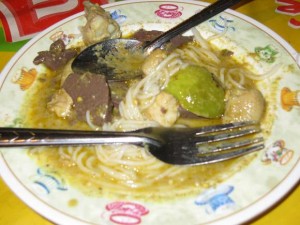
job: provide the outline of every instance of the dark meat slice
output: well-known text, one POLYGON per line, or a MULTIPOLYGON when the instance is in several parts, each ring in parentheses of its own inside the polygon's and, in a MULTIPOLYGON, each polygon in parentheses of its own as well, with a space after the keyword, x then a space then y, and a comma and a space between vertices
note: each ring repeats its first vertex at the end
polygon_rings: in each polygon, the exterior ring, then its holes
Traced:
POLYGON ((178 36, 177 36, 172 39, 171 39, 170 43, 171 41, 171 48, 174 49, 181 46, 182 45, 187 43, 193 41, 193 37, 191 36, 184 36, 180 35, 178 36))
MULTIPOLYGON (((154 40, 157 37, 163 33, 162 31, 153 30, 149 31, 142 29, 141 29, 134 33, 134 34, 132 38, 138 40, 142 42, 146 42, 154 40)), ((174 49, 188 42, 193 41, 193 37, 191 36, 185 36, 179 35, 170 40, 171 46, 167 47, 169 51, 174 49)))
POLYGON ((91 119, 93 124, 100 126, 105 122, 111 121, 112 105, 110 95, 110 91, 104 75, 94 74, 88 72, 84 74, 71 73, 66 79, 62 87, 64 88, 66 92, 70 95, 73 101, 78 120, 82 121, 86 121, 86 115, 87 111, 90 111, 91 119))
POLYGON ((234 53, 234 52, 231 51, 227 49, 223 49, 222 51, 221 49, 221 54, 219 54, 223 57, 229 57, 235 54, 234 53))
POLYGON ((43 63, 45 66, 54 71, 64 66, 69 60, 77 55, 77 54, 76 50, 72 49, 68 49, 64 48, 66 47, 64 43, 61 39, 56 40, 58 41, 53 42, 50 46, 49 51, 44 51, 38 52, 38 56, 32 61, 36 65, 43 63))
POLYGON ((134 33, 134 34, 132 38, 138 40, 142 42, 145 42, 150 41, 157 37, 163 33, 162 31, 153 30, 149 31, 143 30, 145 29, 141 29, 134 33))

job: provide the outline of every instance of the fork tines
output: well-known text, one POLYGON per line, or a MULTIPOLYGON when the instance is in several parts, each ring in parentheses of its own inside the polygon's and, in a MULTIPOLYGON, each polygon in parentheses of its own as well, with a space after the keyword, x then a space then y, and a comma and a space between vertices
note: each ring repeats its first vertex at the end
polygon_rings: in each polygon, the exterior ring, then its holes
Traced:
POLYGON ((240 155, 249 153, 249 151, 256 151, 264 148, 263 137, 255 137, 255 134, 260 132, 261 130, 258 123, 253 121, 249 121, 245 122, 241 122, 226 124, 218 125, 204 128, 200 131, 196 133, 195 143, 198 148, 198 155, 209 154, 217 154, 222 154, 222 160, 225 160, 226 157, 231 157, 229 158, 240 156, 240 155), (234 149, 234 151, 226 153, 223 151, 229 151, 234 149), (228 153, 228 156, 224 155, 228 153))

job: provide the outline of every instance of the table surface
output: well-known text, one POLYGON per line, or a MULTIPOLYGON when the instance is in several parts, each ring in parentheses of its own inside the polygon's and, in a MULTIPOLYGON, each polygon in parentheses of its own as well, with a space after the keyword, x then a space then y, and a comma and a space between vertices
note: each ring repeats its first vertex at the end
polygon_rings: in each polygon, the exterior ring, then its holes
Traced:
MULTIPOLYGON (((297 52, 300 52, 300 27, 291 26, 291 21, 297 21, 300 25, 300 15, 296 15, 300 13, 300 1, 286 0, 254 0, 236 9, 236 10, 253 18, 267 26, 284 38, 289 43, 295 48, 297 52), (297 13, 295 14, 289 14, 285 11, 276 10, 278 6, 283 5, 285 1, 285 4, 290 4, 288 8, 297 13)), ((15 196, 0 178, 0 200, 2 204, 0 204, 0 224, 13 225, 25 224, 38 225, 50 225, 51 223, 36 213, 15 196)), ((300 203, 300 187, 298 185, 286 196, 277 204, 267 211, 258 217, 253 219, 249 224, 260 225, 288 224, 289 225, 300 224, 300 215, 299 211, 300 203)), ((1 41, 0 44, 0 72, 16 51, 7 49, 1 51, 1 41)), ((20 45, 24 44, 21 42, 19 43, 14 43, 13 45, 20 45)), ((215 2, 212 0, 206 0, 206 2, 215 2)), ((0 22, 0 31, 2 26, 0 22)))

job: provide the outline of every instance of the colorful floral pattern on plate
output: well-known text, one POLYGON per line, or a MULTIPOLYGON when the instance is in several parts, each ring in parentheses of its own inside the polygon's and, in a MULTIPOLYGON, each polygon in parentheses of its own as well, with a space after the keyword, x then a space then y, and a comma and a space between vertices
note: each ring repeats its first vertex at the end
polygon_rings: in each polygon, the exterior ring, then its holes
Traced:
MULTIPOLYGON (((266 148, 257 155, 250 165, 224 182, 213 188, 208 189, 195 196, 163 202, 136 201, 129 196, 125 199, 114 199, 94 197, 85 194, 74 188, 54 173, 47 173, 38 167, 25 151, 17 149, 11 150, 1 149, 0 166, 1 175, 7 183, 28 205, 47 218, 58 224, 119 224, 123 225, 136 224, 201 224, 219 222, 226 224, 241 223, 247 221, 272 205, 288 192, 299 178, 300 170, 299 156, 300 152, 300 140, 297 133, 300 125, 299 108, 300 102, 298 94, 300 87, 300 69, 292 56, 296 53, 289 45, 273 32, 250 18, 229 10, 213 18, 199 26, 202 35, 206 38, 227 31, 222 41, 213 42, 217 47, 233 49, 241 60, 254 60, 258 65, 256 69, 259 73, 263 73, 273 68, 276 79, 268 78, 266 85, 261 87, 267 92, 272 85, 278 85, 277 91, 270 96, 276 104, 270 106, 276 119, 271 125, 272 129, 266 141, 266 148)), ((18 110, 27 90, 33 86, 38 76, 44 72, 42 68, 33 64, 32 60, 35 55, 55 40, 62 39, 66 45, 74 45, 80 36, 78 28, 85 23, 81 12, 51 27, 34 38, 15 56, 2 73, 0 95, 0 126, 18 126, 22 124, 22 118, 18 118, 18 110)), ((126 1, 104 6, 121 26, 124 33, 129 33, 133 29, 143 28, 148 29, 167 29, 187 18, 208 4, 197 1, 126 1)))

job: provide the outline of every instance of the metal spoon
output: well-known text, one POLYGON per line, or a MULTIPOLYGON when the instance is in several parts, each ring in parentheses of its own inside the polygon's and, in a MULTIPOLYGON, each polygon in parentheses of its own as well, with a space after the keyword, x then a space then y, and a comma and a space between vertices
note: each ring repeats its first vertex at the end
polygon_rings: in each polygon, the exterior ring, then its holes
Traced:
POLYGON ((88 47, 79 54, 72 63, 72 68, 74 72, 89 72, 106 75, 107 80, 129 80, 141 75, 141 67, 144 57, 155 49, 160 48, 167 42, 176 36, 181 34, 195 26, 205 21, 232 6, 242 1, 243 0, 219 0, 205 8, 188 19, 179 24, 150 42, 145 44, 133 39, 109 39, 95 44, 88 47))

